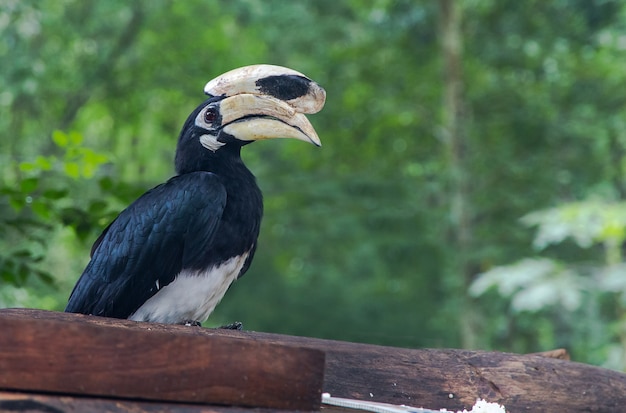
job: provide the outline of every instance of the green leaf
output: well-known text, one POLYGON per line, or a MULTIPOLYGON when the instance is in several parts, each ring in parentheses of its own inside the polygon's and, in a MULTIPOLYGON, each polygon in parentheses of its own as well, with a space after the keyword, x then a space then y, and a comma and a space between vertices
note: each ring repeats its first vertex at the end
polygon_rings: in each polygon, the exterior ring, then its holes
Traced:
POLYGON ((81 172, 81 176, 85 178, 92 178, 95 174, 97 170, 97 166, 91 164, 83 163, 82 165, 81 172))
POLYGON ((17 270, 15 274, 19 285, 24 285, 27 280, 30 274, 29 266, 27 264, 23 263, 19 263, 16 268, 17 270))
POLYGON ((35 164, 31 162, 21 162, 19 165, 19 169, 23 172, 31 172, 35 170, 35 164))
POLYGON ((36 200, 32 202, 31 207, 33 211, 34 212, 39 216, 44 219, 49 219, 51 216, 51 210, 49 206, 45 203, 38 200, 36 200))
POLYGON ((39 181, 39 179, 35 177, 31 177, 33 178, 28 178, 21 181, 20 184, 20 189, 23 194, 27 194, 31 193, 37 188, 39 181))
POLYGON ((46 284, 49 285, 55 285, 56 281, 53 276, 49 273, 48 272, 36 269, 33 269, 33 273, 42 281, 46 284))
POLYGON ((98 183, 99 187, 104 191, 110 191, 113 189, 114 183, 111 177, 107 176, 102 178, 98 181, 98 183))
POLYGON ((64 168, 65 174, 72 178, 76 179, 80 178, 80 166, 75 162, 69 162, 65 163, 64 168))
POLYGON ((83 141, 83 135, 75 131, 73 131, 69 133, 69 140, 73 146, 79 146, 83 141))
POLYGON ((104 210, 106 209, 107 205, 107 203, 103 201, 97 200, 91 202, 88 210, 89 214, 96 216, 101 215, 104 210))
POLYGON ((63 132, 59 130, 55 130, 52 134, 52 139, 55 144, 60 148, 64 148, 68 146, 69 140, 68 135, 63 132))
POLYGON ((69 192, 68 189, 48 189, 43 192, 42 195, 44 197, 51 200, 58 200, 63 198, 67 196, 68 192, 69 192))
POLYGON ((14 210, 18 212, 22 210, 26 203, 24 198, 22 197, 12 197, 10 198, 9 199, 9 203, 14 210))
POLYGON ((105 155, 86 148, 83 153, 83 158, 85 163, 97 167, 108 161, 108 157, 105 155))
POLYGON ((26 249, 22 249, 15 251, 11 254, 15 257, 24 258, 31 257, 32 255, 31 251, 30 251, 26 249))
POLYGON ((38 156, 36 159, 35 164, 37 167, 44 171, 51 170, 53 166, 53 162, 52 158, 50 158, 43 156, 38 156))

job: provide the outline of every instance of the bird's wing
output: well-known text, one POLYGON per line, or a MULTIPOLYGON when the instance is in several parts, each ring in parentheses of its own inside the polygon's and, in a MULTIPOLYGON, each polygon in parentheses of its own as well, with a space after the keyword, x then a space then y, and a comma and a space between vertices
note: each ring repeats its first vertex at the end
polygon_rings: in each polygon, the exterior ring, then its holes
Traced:
POLYGON ((206 254, 212 242, 226 203, 226 190, 217 176, 207 172, 196 172, 173 178, 147 192, 122 212, 107 228, 94 244, 91 259, 71 294, 66 311, 120 318, 127 318, 162 287, 172 282, 181 269, 193 267, 202 254, 206 254))

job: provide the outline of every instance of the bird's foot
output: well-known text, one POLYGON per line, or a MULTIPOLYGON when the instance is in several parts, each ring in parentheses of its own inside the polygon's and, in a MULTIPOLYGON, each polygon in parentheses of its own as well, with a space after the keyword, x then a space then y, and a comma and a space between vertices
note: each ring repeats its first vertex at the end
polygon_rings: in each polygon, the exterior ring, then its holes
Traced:
POLYGON ((201 322, 200 322, 196 320, 186 320, 181 323, 181 324, 187 326, 201 327, 201 322))
POLYGON ((219 329, 237 330, 241 330, 243 329, 243 325, 242 322, 237 321, 226 325, 220 326, 219 329))

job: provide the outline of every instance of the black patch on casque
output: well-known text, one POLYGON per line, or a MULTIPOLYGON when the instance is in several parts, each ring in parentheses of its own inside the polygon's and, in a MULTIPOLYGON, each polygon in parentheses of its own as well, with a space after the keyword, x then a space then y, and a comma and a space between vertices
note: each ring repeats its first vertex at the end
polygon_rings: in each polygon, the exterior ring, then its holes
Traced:
POLYGON ((289 100, 297 98, 307 94, 309 90, 310 80, 302 76, 294 75, 281 75, 277 76, 270 76, 257 80, 256 83, 262 93, 269 95, 281 100, 289 100))

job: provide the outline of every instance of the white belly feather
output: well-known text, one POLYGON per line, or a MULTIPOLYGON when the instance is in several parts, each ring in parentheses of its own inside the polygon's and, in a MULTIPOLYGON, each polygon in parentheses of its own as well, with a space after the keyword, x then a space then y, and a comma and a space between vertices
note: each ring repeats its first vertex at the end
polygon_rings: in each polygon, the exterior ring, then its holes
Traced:
POLYGON ((175 278, 173 282, 163 287, 153 296, 149 299, 134 313, 129 318, 130 320, 139 321, 146 321, 164 323, 182 323, 188 321, 205 321, 224 295, 230 285, 238 276, 248 256, 247 252, 241 256, 232 258, 218 266, 202 271, 190 271, 184 270, 175 278))

